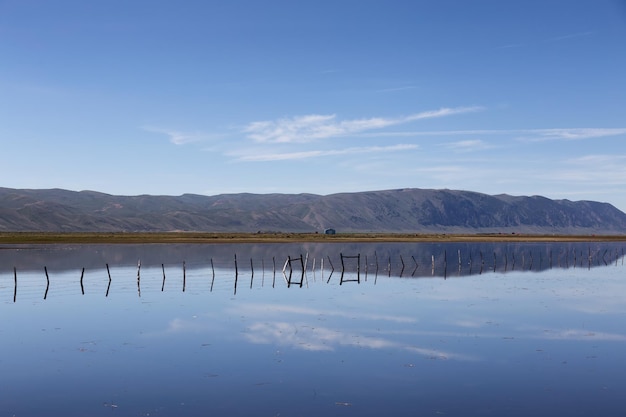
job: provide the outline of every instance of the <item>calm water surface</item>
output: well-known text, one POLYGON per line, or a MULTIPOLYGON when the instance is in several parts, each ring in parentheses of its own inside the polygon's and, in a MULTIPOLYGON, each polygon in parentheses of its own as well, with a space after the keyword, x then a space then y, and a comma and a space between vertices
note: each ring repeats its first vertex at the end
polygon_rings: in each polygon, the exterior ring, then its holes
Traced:
POLYGON ((622 245, 588 244, 553 245, 400 245, 243 245, 23 246, 0 249, 0 416, 204 416, 208 415, 317 416, 405 415, 416 416, 626 416, 626 285, 622 245), (304 277, 299 262, 293 262, 292 285, 288 286, 282 271, 287 256, 307 259, 304 277), (342 283, 340 255, 362 255, 358 273, 355 259, 346 259, 342 283))

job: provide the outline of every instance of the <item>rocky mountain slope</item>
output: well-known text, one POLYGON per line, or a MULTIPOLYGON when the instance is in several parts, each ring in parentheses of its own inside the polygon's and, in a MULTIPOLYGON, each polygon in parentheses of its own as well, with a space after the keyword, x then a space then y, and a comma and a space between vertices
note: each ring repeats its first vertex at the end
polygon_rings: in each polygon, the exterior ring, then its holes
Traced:
POLYGON ((0 231, 99 231, 104 232, 137 231, 312 232, 333 228, 339 232, 403 232, 476 233, 480 232, 527 233, 605 233, 614 234, 626 232, 626 214, 607 203, 587 201, 552 200, 538 196, 488 195, 469 191, 447 190, 405 189, 335 194, 324 196, 309 194, 227 194, 208 196, 187 194, 179 196, 118 196, 89 191, 76 192, 58 189, 34 190, 0 188, 0 231))

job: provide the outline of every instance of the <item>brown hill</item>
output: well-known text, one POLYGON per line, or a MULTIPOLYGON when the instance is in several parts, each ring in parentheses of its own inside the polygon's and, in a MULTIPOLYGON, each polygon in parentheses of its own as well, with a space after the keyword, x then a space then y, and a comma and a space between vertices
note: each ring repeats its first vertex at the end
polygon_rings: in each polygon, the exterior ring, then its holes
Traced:
POLYGON ((538 196, 489 195, 467 191, 445 190, 406 189, 334 194, 325 196, 309 194, 227 194, 208 196, 187 194, 179 196, 118 196, 89 191, 76 192, 58 189, 34 190, 0 188, 0 231, 102 232, 139 231, 214 231, 246 232, 269 231, 310 232, 333 228, 340 232, 431 232, 446 233, 491 232, 548 233, 571 234, 577 233, 616 234, 626 232, 626 214, 607 203, 587 201, 552 200, 538 196))

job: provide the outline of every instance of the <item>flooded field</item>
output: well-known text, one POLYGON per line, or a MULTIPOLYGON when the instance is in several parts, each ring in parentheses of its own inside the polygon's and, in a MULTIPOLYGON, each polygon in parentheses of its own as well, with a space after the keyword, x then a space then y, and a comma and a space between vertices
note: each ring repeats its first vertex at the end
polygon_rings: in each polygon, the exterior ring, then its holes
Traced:
POLYGON ((626 385, 626 288, 623 243, 582 243, 439 244, 349 243, 177 245, 23 245, 0 248, 0 411, 7 416, 79 416, 330 415, 482 416, 625 415, 623 392, 626 385))

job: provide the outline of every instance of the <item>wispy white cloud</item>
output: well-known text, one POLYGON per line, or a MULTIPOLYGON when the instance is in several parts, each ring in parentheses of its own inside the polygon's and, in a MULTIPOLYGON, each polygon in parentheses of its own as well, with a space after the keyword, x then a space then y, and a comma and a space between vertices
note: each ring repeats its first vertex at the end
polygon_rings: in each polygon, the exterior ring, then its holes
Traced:
POLYGON ((464 130, 421 131, 387 132, 382 133, 374 132, 364 132, 359 136, 372 137, 377 137, 383 135, 387 137, 452 136, 467 136, 490 135, 515 136, 518 140, 535 142, 557 140, 581 140, 622 135, 626 134, 626 128, 552 128, 548 129, 486 129, 464 130))
POLYGON ((622 154, 597 154, 593 155, 585 155, 577 158, 573 158, 569 160, 570 163, 591 164, 595 166, 599 165, 614 164, 619 164, 619 166, 623 166, 626 161, 626 155, 622 154))
POLYGON ((166 333, 174 333, 197 332, 201 332, 206 331, 206 326, 202 323, 182 319, 178 318, 169 321, 166 333))
POLYGON ((412 346, 408 346, 404 349, 410 352, 418 354, 431 359, 436 359, 445 360, 452 359, 462 361, 469 361, 471 362, 480 360, 477 357, 465 354, 459 354, 447 351, 431 349, 426 349, 412 346))
POLYGON ((546 42, 556 42, 577 38, 586 37, 591 35, 594 33, 591 31, 584 31, 586 32, 581 32, 568 34, 547 39, 546 42))
POLYGON ((197 142, 208 139, 210 136, 199 132, 184 132, 176 130, 147 126, 143 126, 142 129, 149 132, 156 133, 168 136, 170 142, 176 145, 182 145, 190 143, 197 142))
POLYGON ((392 349, 403 350, 432 359, 451 359, 463 361, 475 361, 480 359, 473 356, 435 349, 415 346, 380 337, 375 337, 357 333, 349 333, 341 330, 318 326, 314 327, 304 323, 279 321, 275 322, 257 322, 248 327, 244 335, 248 342, 256 344, 276 344, 309 351, 334 351, 337 347, 345 346, 374 349, 392 349))
POLYGON ((396 144, 398 145, 384 146, 354 147, 344 149, 324 150, 316 150, 275 153, 256 153, 237 157, 237 161, 258 161, 256 162, 295 160, 314 158, 319 157, 345 155, 356 154, 405 151, 418 149, 418 145, 410 144, 396 144))
POLYGON ((476 328, 480 328, 484 327, 486 322, 490 320, 484 319, 478 319, 474 318, 472 319, 458 319, 451 321, 451 324, 462 328, 468 328, 472 329, 476 328))
POLYGON ((459 153, 468 152, 472 152, 489 149, 493 147, 487 143, 482 140, 473 139, 475 140, 465 140, 448 143, 444 144, 445 147, 450 150, 459 153))
MULTIPOLYGON (((469 135, 467 136, 476 135, 492 135, 512 132, 505 130, 484 130, 453 130, 431 131, 410 131, 388 132, 382 133, 388 137, 407 137, 430 136, 450 136, 469 135)), ((360 136, 369 137, 377 137, 383 134, 376 132, 362 133, 360 136)))
POLYGON ((616 333, 599 332, 580 329, 566 329, 568 330, 548 331, 544 331, 540 338, 547 339, 567 340, 586 341, 598 342, 601 341, 626 341, 626 336, 622 334, 616 333))
POLYGON ((395 347, 396 343, 385 339, 372 337, 363 335, 353 335, 336 330, 320 326, 312 327, 304 323, 282 322, 259 322, 251 325, 244 334, 249 342, 257 344, 279 344, 312 351, 328 351, 333 350, 338 346, 357 346, 377 349, 395 347))
POLYGON ((403 119, 399 119, 402 123, 417 120, 435 118, 449 116, 459 114, 482 111, 485 108, 481 106, 473 106, 471 107, 443 108, 437 110, 427 111, 410 115, 403 119))
POLYGON ((622 154, 597 154, 593 155, 585 155, 578 157, 565 160, 558 169, 555 169, 552 175, 552 180, 563 182, 571 182, 591 184, 596 184, 596 186, 618 185, 622 186, 626 185, 626 155, 622 154))
POLYGON ((247 137, 259 143, 304 143, 327 138, 341 136, 403 124, 419 120, 443 117, 482 110, 481 106, 470 107, 442 108, 437 110, 427 111, 397 118, 385 118, 381 117, 345 120, 337 120, 336 115, 320 115, 316 114, 292 117, 269 121, 259 121, 248 124, 243 130, 247 137))
POLYGON ((626 128, 556 128, 552 129, 539 129, 520 131, 522 134, 526 133, 536 135, 523 139, 527 139, 531 141, 565 140, 578 140, 613 136, 626 134, 626 128))
MULTIPOLYGON (((547 43, 564 41, 577 38, 587 37, 593 35, 594 32, 590 31, 581 32, 568 34, 545 39, 541 42, 547 43)), ((531 43, 510 43, 506 44, 493 48, 496 50, 516 48, 520 48, 534 45, 531 43)))
POLYGON ((233 313, 245 313, 250 315, 269 314, 273 314, 278 316, 291 315, 316 316, 325 316, 346 317, 352 319, 380 320, 400 323, 414 323, 418 321, 413 317, 392 315, 385 315, 362 312, 348 312, 340 310, 333 310, 317 309, 309 307, 279 304, 248 304, 232 310, 233 313))

